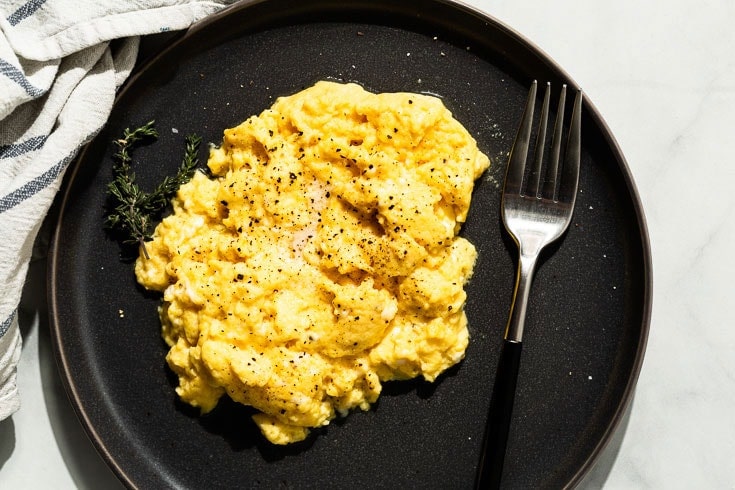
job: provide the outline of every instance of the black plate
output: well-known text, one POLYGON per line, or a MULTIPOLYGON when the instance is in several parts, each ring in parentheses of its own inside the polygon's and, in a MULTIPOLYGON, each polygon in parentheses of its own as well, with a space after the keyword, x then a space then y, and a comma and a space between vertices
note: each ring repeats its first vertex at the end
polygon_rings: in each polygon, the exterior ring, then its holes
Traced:
MULTIPOLYGON (((273 0, 241 3, 197 25, 134 76, 119 97, 107 126, 82 154, 69 176, 54 242, 49 275, 53 337, 61 372, 76 410, 96 447, 125 484, 149 488, 290 487, 367 487, 468 488, 473 482, 498 353, 510 300, 515 271, 515 250, 499 221, 499 185, 531 79, 577 85, 540 50, 501 23, 470 8, 447 1, 340 0, 302 1, 273 0), (277 96, 293 93, 323 78, 358 82, 370 90, 427 92, 439 95, 495 162, 476 187, 472 211, 462 233, 480 250, 476 271, 467 291, 471 341, 464 361, 432 385, 419 381, 388 383, 376 407, 338 420, 303 443, 283 448, 265 444, 249 419, 250 410, 224 402, 206 418, 177 401, 156 314, 159 297, 144 294, 136 285, 131 264, 121 260, 118 244, 108 238, 102 228, 105 185, 111 178, 111 141, 126 128, 154 119, 162 135, 157 143, 137 151, 137 175, 145 187, 176 171, 185 133, 198 132, 206 142, 220 142, 223 130, 270 106, 277 96)), ((560 487, 578 482, 610 437, 631 398, 645 348, 651 299, 650 255, 642 210, 622 154, 594 106, 587 100, 583 115, 582 173, 574 222, 566 237, 541 264, 531 296, 517 398, 506 463, 505 484, 519 488, 560 487)))

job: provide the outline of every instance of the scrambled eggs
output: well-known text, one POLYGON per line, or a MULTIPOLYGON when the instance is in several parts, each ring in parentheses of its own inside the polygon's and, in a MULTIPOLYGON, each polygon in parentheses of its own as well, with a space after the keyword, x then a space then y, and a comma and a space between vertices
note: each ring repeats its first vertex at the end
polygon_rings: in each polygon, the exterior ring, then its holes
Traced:
POLYGON ((278 99, 270 109, 225 132, 221 147, 211 149, 208 165, 214 179, 198 172, 173 201, 174 213, 162 221, 147 248, 150 258, 140 257, 136 264, 137 279, 144 287, 164 292, 160 312, 164 339, 170 347, 166 360, 179 379, 177 391, 182 400, 208 413, 223 395, 260 410, 253 418, 268 441, 281 445, 305 439, 310 428, 322 426, 357 406, 366 411, 379 396, 382 381, 422 376, 430 381, 463 358, 468 339, 464 285, 471 275, 476 255, 474 247, 457 233, 468 212, 474 181, 491 164, 474 140, 436 97, 407 93, 372 94, 353 84, 321 82, 299 93, 278 99))

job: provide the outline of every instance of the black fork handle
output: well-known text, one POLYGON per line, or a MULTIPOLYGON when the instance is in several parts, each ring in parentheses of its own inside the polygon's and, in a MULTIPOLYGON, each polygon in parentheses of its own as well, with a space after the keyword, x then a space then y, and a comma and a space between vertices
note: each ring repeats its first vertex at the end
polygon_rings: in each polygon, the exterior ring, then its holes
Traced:
POLYGON ((498 368, 492 393, 488 418, 482 446, 482 452, 478 469, 475 488, 479 490, 500 488, 504 461, 514 402, 522 348, 521 342, 506 339, 503 342, 500 355, 498 368))

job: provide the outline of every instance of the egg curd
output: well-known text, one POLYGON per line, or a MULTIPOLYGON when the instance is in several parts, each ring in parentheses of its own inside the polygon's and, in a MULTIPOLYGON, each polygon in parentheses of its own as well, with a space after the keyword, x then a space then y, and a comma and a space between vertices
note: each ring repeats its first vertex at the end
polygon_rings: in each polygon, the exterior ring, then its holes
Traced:
POLYGON ((356 84, 321 82, 301 92, 278 99, 271 108, 224 132, 222 145, 211 150, 208 163, 213 179, 198 171, 173 200, 174 212, 160 223, 147 247, 150 258, 139 257, 135 268, 138 281, 147 288, 164 292, 160 313, 164 339, 170 347, 166 362, 179 378, 177 392, 182 400, 209 413, 224 395, 260 411, 252 417, 268 440, 279 445, 303 440, 312 428, 320 427, 356 407, 366 410, 379 396, 383 381, 423 376, 429 382, 463 358, 468 341, 464 285, 470 278, 477 253, 471 243, 457 234, 468 213, 474 182, 491 163, 467 131, 436 97, 409 93, 369 93, 356 84))

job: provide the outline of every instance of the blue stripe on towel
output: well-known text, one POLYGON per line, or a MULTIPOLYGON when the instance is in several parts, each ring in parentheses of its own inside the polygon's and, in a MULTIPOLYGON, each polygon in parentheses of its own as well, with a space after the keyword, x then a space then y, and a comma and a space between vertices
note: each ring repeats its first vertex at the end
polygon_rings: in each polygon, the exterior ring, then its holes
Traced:
POLYGON ((57 163, 42 174, 10 193, 0 199, 0 213, 7 211, 33 196, 47 187, 54 182, 56 178, 60 175, 77 153, 75 151, 57 163))
POLYGON ((47 0, 30 0, 24 4, 20 7, 7 18, 7 20, 12 27, 16 25, 26 18, 30 16, 38 10, 47 0))
POLYGON ((22 87, 28 95, 35 98, 43 95, 45 91, 32 85, 21 71, 16 67, 3 59, 0 59, 0 75, 4 75, 22 87))
POLYGON ((9 329, 17 313, 17 309, 11 313, 11 315, 0 324, 0 337, 4 336, 4 335, 9 329))
POLYGON ((18 143, 0 146, 0 160, 8 158, 14 158, 29 152, 37 150, 43 147, 49 135, 42 135, 33 137, 18 143))

